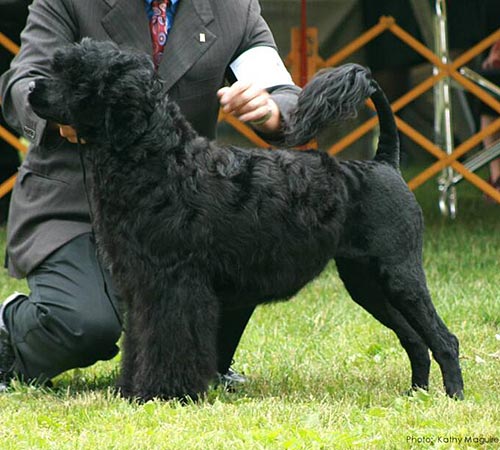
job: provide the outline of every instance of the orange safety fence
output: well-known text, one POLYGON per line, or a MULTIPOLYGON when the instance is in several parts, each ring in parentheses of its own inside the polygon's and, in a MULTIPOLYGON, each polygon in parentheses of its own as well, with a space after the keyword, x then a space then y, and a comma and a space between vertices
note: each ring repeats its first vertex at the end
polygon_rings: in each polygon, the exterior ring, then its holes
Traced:
MULTIPOLYGON (((445 77, 450 77, 465 89, 500 114, 500 102, 495 98, 463 76, 458 72, 459 68, 487 49, 500 39, 500 28, 496 31, 468 50, 451 62, 446 64, 433 52, 420 42, 396 24, 393 17, 382 16, 377 24, 324 61, 317 53, 317 43, 311 43, 312 49, 310 56, 317 70, 323 68, 337 65, 381 34, 388 31, 392 33, 435 66, 437 71, 391 104, 394 114, 423 94, 445 77)), ((484 180, 466 168, 457 160, 480 143, 482 139, 500 130, 500 118, 459 145, 449 154, 428 139, 400 118, 396 116, 396 122, 399 130, 427 151, 437 158, 436 162, 409 181, 408 185, 413 190, 424 183, 444 168, 450 166, 467 180, 500 203, 500 193, 484 180)), ((340 152, 374 128, 378 122, 377 117, 372 117, 333 145, 328 149, 328 153, 333 155, 340 152)), ((314 33, 310 33, 310 38, 314 40, 314 33)))
MULTIPOLYGON (((388 31, 392 33, 420 54, 437 68, 437 72, 429 77, 391 104, 394 113, 396 113, 428 90, 445 77, 451 77, 464 88, 500 114, 500 102, 460 74, 458 69, 488 48, 496 41, 500 39, 500 29, 489 36, 451 62, 446 64, 432 51, 396 24, 392 17, 382 16, 378 23, 339 51, 325 60, 318 55, 317 28, 307 28, 307 74, 309 78, 319 69, 336 65, 360 49, 381 34, 388 31)), ((500 130, 500 118, 459 145, 449 154, 397 116, 396 121, 399 130, 435 157, 437 161, 408 182, 410 188, 414 189, 427 181, 445 167, 450 166, 470 182, 500 203, 500 194, 485 181, 462 165, 458 159, 479 144, 483 138, 500 130)), ((378 121, 376 117, 372 117, 328 149, 329 154, 337 154, 374 128, 378 121)), ((219 115, 219 121, 225 121, 252 142, 260 147, 270 147, 251 128, 233 117, 221 111, 219 115)), ((286 61, 294 80, 298 81, 300 70, 300 30, 292 29, 292 47, 286 61)), ((4 128, 0 126, 0 137, 19 150, 24 152, 26 148, 23 143, 4 128)), ((0 44, 15 54, 18 50, 18 46, 0 32, 0 44)), ((12 188, 15 175, 0 185, 0 198, 12 188)))
MULTIPOLYGON (((11 133, 6 129, 0 125, 0 138, 2 139, 19 151, 26 152, 27 148, 25 144, 17 137, 11 133)), ((2 33, 0 31, 0 45, 2 46, 15 55, 19 50, 19 46, 2 33)), ((4 197, 7 193, 11 191, 14 185, 17 175, 13 175, 1 183, 0 184, 0 198, 4 197)))
POLYGON ((0 45, 7 49, 9 51, 14 55, 18 53, 20 47, 0 31, 0 45))

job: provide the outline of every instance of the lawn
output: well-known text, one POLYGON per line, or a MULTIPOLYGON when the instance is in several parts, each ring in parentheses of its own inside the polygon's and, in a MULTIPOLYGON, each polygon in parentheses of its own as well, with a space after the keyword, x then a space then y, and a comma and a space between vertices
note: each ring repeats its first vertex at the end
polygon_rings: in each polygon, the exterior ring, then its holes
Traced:
MULTIPOLYGON (((339 281, 333 264, 316 280, 301 291, 291 302, 258 308, 247 330, 237 354, 235 368, 246 373, 252 381, 236 394, 211 389, 205 402, 183 406, 175 402, 130 403, 117 397, 112 388, 119 369, 119 356, 112 361, 99 363, 89 368, 70 371, 55 379, 53 389, 41 389, 16 383, 8 393, 0 395, 0 449, 204 449, 252 450, 257 449, 500 449, 500 207, 486 204, 477 190, 465 184, 459 186, 459 208, 457 220, 451 221, 439 216, 435 181, 431 181, 416 191, 426 217, 425 264, 430 289, 439 314, 461 341, 461 359, 466 389, 464 401, 451 400, 444 395, 437 363, 432 365, 430 391, 407 396, 402 394, 410 385, 409 361, 394 335, 351 301, 339 281)), ((0 274, 0 296, 5 297, 14 289, 25 290, 25 283, 8 279, 3 270, 0 274)), ((3 252, 5 232, 0 231, 0 247, 3 252)))

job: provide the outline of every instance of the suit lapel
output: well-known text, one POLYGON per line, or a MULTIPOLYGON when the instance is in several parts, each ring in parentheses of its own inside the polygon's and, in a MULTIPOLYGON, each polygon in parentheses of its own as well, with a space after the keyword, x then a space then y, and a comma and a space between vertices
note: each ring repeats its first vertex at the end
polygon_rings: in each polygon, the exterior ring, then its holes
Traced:
POLYGON ((159 69, 159 74, 165 81, 167 90, 173 86, 193 65, 209 48, 215 41, 217 37, 208 27, 214 19, 209 0, 180 0, 172 28, 169 35, 161 63, 159 69))
MULTIPOLYGON (((159 74, 165 82, 167 90, 176 83, 208 49, 215 41, 217 37, 208 27, 214 19, 209 0, 180 0, 172 29, 171 28, 159 70, 159 74)), ((148 20, 143 0, 103 0, 110 8, 109 12, 102 18, 102 25, 112 40, 121 46, 136 48, 152 55, 152 46, 148 20)))
POLYGON ((152 46, 148 20, 145 8, 144 0, 103 0, 110 6, 110 10, 102 19, 101 23, 111 39, 119 45, 125 47, 133 47, 150 54, 152 53, 152 46))

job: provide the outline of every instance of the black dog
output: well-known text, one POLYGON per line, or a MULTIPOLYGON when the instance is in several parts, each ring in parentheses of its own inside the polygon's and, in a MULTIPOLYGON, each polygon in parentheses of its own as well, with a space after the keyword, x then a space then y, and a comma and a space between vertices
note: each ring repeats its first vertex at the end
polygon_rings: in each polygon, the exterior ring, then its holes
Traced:
POLYGON ((399 144, 393 115, 385 96, 365 68, 352 64, 323 72, 302 91, 292 124, 286 132, 288 145, 306 142, 330 121, 353 115, 359 103, 371 96, 379 116, 381 133, 375 160, 341 162, 320 152, 309 152, 221 147, 196 134, 173 102, 169 100, 148 56, 120 51, 114 45, 86 40, 57 52, 52 63, 53 77, 33 82, 29 100, 35 112, 44 118, 74 126, 85 145, 81 146, 88 167, 93 223, 102 257, 110 269, 119 294, 127 301, 128 319, 121 380, 123 395, 142 399, 196 396, 204 392, 216 373, 216 334, 220 309, 288 299, 323 270, 334 257, 341 277, 353 299, 396 333, 412 364, 412 386, 427 388, 430 368, 429 348, 440 366, 447 395, 461 398, 464 390, 458 356, 458 340, 447 329, 432 306, 422 266, 422 215, 419 207, 398 171, 399 144))

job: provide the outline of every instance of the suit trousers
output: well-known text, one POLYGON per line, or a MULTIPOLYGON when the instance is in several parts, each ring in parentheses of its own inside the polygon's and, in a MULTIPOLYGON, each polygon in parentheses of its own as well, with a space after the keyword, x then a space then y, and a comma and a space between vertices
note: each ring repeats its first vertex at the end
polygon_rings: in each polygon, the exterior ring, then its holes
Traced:
MULTIPOLYGON (((88 366, 100 360, 112 359, 119 351, 117 344, 122 331, 122 305, 113 287, 108 271, 103 269, 98 259, 93 234, 85 233, 73 239, 53 253, 26 278, 31 291, 29 296, 22 297, 5 308, 4 317, 16 357, 14 370, 17 375, 27 380, 45 381, 69 369, 88 366)), ((244 329, 254 309, 250 308, 228 311, 222 310, 218 338, 218 372, 226 373, 244 329)))

